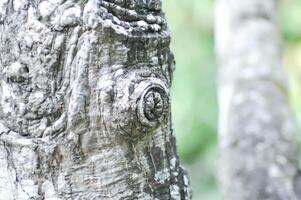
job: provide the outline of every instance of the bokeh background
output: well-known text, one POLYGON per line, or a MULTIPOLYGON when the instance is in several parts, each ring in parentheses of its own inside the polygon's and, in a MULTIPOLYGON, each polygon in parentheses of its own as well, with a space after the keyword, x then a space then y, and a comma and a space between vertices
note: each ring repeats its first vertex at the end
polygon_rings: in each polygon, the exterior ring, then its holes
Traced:
MULTIPOLYGON (((172 34, 172 40, 171 47, 175 55, 176 61, 176 70, 174 75, 172 91, 172 108, 174 128, 176 133, 179 154, 183 164, 186 168, 190 176, 193 193, 193 200, 220 200, 221 198, 218 188, 217 178, 218 158, 217 143, 218 133, 217 135, 218 111, 216 94, 217 82, 216 76, 217 68, 215 61, 214 48, 214 0, 163 0, 164 9, 172 34)), ((279 20, 280 28, 283 34, 283 61, 288 73, 289 95, 291 104, 295 117, 298 130, 300 130, 301 118, 301 0, 279 0, 279 20)))

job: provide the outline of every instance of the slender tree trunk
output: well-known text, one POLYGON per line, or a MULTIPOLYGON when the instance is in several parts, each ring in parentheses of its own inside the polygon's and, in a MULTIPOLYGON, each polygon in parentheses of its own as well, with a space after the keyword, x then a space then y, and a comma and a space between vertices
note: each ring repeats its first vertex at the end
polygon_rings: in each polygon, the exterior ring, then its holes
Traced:
POLYGON ((171 126, 169 91, 172 76, 174 60, 169 48, 170 38, 160 0, 21 0, 0 0, 0 64, 1 70, 0 105, 0 200, 23 200, 34 199, 52 200, 145 199, 189 199, 188 180, 184 170, 180 167, 171 126))
POLYGON ((294 190, 294 178, 297 173, 297 151, 294 133, 294 129, 288 104, 285 74, 282 67, 280 41, 280 36, 277 24, 276 8, 277 0, 216 0, 216 48, 219 59, 219 89, 220 123, 219 131, 220 137, 220 177, 222 193, 225 200, 292 200, 297 199, 294 190))

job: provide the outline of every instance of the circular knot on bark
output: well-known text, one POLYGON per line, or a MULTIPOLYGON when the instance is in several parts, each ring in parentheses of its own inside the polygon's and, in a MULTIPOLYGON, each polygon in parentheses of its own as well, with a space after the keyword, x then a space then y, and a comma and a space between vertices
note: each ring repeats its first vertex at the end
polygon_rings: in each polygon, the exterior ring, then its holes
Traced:
POLYGON ((144 83, 139 83, 143 85, 144 89, 142 89, 141 96, 138 98, 139 100, 137 107, 137 111, 138 117, 140 121, 144 126, 148 126, 156 129, 165 118, 168 112, 169 103, 169 99, 166 87, 158 80, 151 80, 153 81, 148 81, 144 83))
MULTIPOLYGON (((102 115, 105 119, 105 121, 111 121, 110 126, 122 135, 136 138, 137 137, 142 137, 148 133, 152 132, 160 126, 165 123, 169 113, 169 91, 167 79, 162 75, 161 71, 148 68, 140 68, 129 72, 119 71, 123 73, 115 73, 118 74, 123 74, 123 76, 117 76, 115 81, 108 85, 112 85, 111 89, 103 89, 101 90, 109 95, 100 95, 104 98, 107 96, 108 105, 112 105, 112 110, 106 110, 106 106, 103 110, 102 115)), ((103 98, 102 102, 106 102, 103 98)))
POLYGON ((164 103, 162 97, 160 93, 156 91, 151 91, 147 93, 144 99, 144 103, 145 105, 144 109, 144 113, 147 119, 152 120, 158 119, 162 114, 163 112, 163 105, 164 103))

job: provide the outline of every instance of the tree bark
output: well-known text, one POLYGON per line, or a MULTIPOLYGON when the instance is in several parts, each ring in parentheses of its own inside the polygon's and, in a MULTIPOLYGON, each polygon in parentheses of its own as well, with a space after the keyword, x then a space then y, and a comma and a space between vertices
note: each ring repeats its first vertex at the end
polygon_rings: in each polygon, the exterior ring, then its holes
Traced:
POLYGON ((294 133, 294 127, 290 110, 288 105, 286 79, 281 60, 280 35, 277 24, 276 0, 216 0, 216 49, 219 59, 219 92, 220 120, 219 124, 220 172, 220 178, 222 193, 225 200, 252 200, 256 199, 291 200, 298 199, 296 185, 297 175, 297 150, 294 133))
POLYGON ((174 59, 169 48, 170 36, 161 6, 161 0, 22 0, 0 0, 0 60, 1 74, 0 97, 0 200, 59 200, 68 199, 72 200, 121 199, 190 199, 187 175, 179 164, 171 123, 169 93, 174 65, 174 59))

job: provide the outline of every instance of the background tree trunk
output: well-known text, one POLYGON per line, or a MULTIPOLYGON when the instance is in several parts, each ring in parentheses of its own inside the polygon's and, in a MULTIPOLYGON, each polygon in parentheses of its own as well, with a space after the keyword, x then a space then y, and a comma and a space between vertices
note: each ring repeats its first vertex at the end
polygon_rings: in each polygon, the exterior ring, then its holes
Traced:
POLYGON ((180 167, 171 126, 169 94, 174 61, 169 48, 170 36, 161 7, 161 0, 78 0, 0 0, 0 64, 1 70, 0 105, 0 200, 19 200, 38 199, 51 200, 68 199, 72 200, 95 199, 190 199, 187 177, 184 170, 180 167))
POLYGON ((216 0, 216 48, 219 59, 219 87, 220 125, 219 130, 220 144, 220 177, 222 193, 225 200, 270 199, 288 200, 297 199, 294 192, 294 178, 297 173, 297 151, 291 114, 288 105, 286 82, 281 59, 280 36, 277 25, 276 6, 277 0, 216 0))

